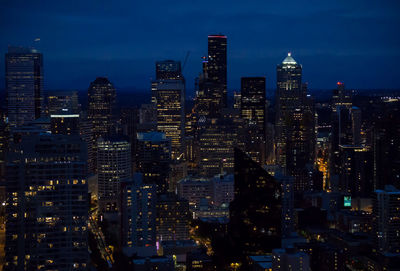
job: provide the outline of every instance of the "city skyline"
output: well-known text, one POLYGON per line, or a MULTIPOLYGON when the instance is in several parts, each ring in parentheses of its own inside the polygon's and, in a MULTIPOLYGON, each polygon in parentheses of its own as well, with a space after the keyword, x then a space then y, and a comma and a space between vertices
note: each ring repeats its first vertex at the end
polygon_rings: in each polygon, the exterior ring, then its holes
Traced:
MULTIPOLYGON (((143 3, 126 3, 122 1, 112 4, 86 1, 73 8, 61 3, 42 2, 33 4, 27 3, 20 9, 15 2, 1 4, 4 21, 0 27, 4 34, 0 39, 0 47, 5 53, 8 45, 34 46, 44 54, 45 89, 85 89, 96 76, 106 76, 119 88, 130 88, 143 91, 149 89, 149 81, 155 77, 153 69, 155 61, 169 59, 183 62, 188 51, 190 52, 183 74, 186 79, 187 89, 194 89, 194 79, 201 70, 201 56, 207 55, 206 35, 221 33, 228 36, 228 91, 240 89, 240 76, 266 76, 266 89, 274 89, 276 84, 274 70, 288 51, 305 66, 304 81, 309 82, 309 89, 332 89, 337 81, 345 81, 349 88, 368 89, 388 88, 392 89, 400 87, 396 79, 399 75, 396 65, 400 58, 397 48, 400 43, 399 37, 393 34, 400 22, 396 12, 399 7, 393 0, 381 5, 372 1, 357 1, 345 4, 341 1, 333 3, 312 3, 303 6, 296 2, 270 4, 254 1, 244 8, 237 2, 230 2, 229 10, 224 10, 224 0, 210 9, 208 3, 159 3, 156 7, 143 3), (79 64, 81 68, 77 71, 74 67, 79 64), (152 14, 145 18, 143 14, 152 14)), ((4 79, 0 79, 0 85, 4 85, 4 79)), ((5 70, 0 66, 0 74, 5 70)))
POLYGON ((89 271, 263 271, 400 270, 400 90, 399 47, 400 4, 388 0, 382 4, 371 0, 303 1, 204 1, 144 2, 121 0, 115 3, 101 0, 71 1, 73 5, 45 0, 34 2, 0 2, 0 49, 4 48, 0 94, 0 271, 30 270, 89 271))

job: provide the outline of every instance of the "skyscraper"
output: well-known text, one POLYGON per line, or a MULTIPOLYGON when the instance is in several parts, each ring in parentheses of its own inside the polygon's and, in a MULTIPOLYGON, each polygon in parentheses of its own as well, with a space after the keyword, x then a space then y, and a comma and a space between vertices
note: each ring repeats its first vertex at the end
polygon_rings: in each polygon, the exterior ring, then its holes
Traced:
POLYGON ((172 159, 182 158, 185 151, 184 146, 185 110, 184 112, 185 94, 185 82, 182 75, 176 75, 177 71, 180 71, 180 62, 174 62, 174 68, 176 69, 176 73, 166 72, 164 67, 159 62, 157 65, 157 74, 163 78, 169 78, 167 79, 159 79, 152 82, 152 98, 157 110, 157 130, 164 133, 171 141, 172 159))
POLYGON ((208 78, 212 84, 212 88, 211 93, 212 97, 217 101, 217 110, 227 107, 227 37, 224 35, 208 35, 208 61, 207 70, 208 78))
POLYGON ((9 47, 8 52, 5 57, 6 67, 6 83, 7 103, 9 123, 11 127, 20 126, 30 121, 40 118, 43 110, 43 55, 34 49, 18 47, 9 47))
POLYGON ((130 178, 132 173, 131 170, 131 153, 130 145, 126 140, 119 138, 114 138, 104 139, 100 138, 97 143, 97 161, 98 183, 98 188, 99 210, 103 213, 112 213, 120 210, 119 202, 120 194, 120 189, 121 181, 130 178))
POLYGON ((388 185, 382 190, 376 190, 374 195, 373 208, 374 230, 376 246, 379 251, 385 253, 400 253, 400 215, 399 211, 400 207, 400 191, 393 186, 388 185))
POLYGON ((171 141, 166 137, 164 133, 156 132, 150 132, 146 133, 138 133, 136 161, 137 172, 143 173, 143 184, 153 184, 157 185, 157 192, 167 192, 169 186, 168 184, 168 180, 171 169, 170 170, 171 158, 171 141))
POLYGON ((277 81, 276 104, 276 121, 275 125, 276 129, 277 164, 281 165, 282 167, 286 167, 286 148, 289 129, 289 122, 291 118, 291 114, 300 107, 301 99, 302 71, 302 67, 293 58, 289 52, 288 55, 281 64, 277 66, 277 81))
POLYGON ((235 148, 235 172, 234 176, 235 186, 235 196, 230 205, 229 235, 231 236, 234 246, 235 251, 241 255, 241 261, 245 261, 245 256, 254 255, 261 255, 266 253, 270 253, 273 249, 281 246, 281 220, 282 212, 281 185, 261 167, 258 163, 254 161, 245 153, 237 148, 235 148))
POLYGON ((63 110, 65 111, 62 111, 57 114, 51 114, 50 117, 51 133, 56 134, 65 134, 63 135, 79 134, 79 114, 72 114, 67 110, 63 110))
POLYGON ((246 124, 247 132, 245 136, 246 143, 245 151, 251 156, 253 160, 263 164, 265 161, 265 138, 266 104, 265 77, 241 77, 241 116, 244 120, 246 124))
POLYGON ((307 84, 302 84, 302 66, 295 61, 290 53, 277 68, 277 89, 276 104, 277 108, 275 125, 276 129, 276 143, 277 155, 276 153, 277 164, 283 168, 286 174, 294 177, 294 192, 301 192, 309 189, 311 185, 311 176, 313 168, 314 147, 316 142, 315 129, 315 124, 314 101, 307 93, 307 84))
POLYGON ((48 104, 48 112, 51 116, 51 114, 56 114, 61 113, 63 109, 67 109, 70 113, 77 114, 79 113, 80 105, 79 106, 78 96, 78 92, 76 91, 56 91, 49 93, 49 94, 47 98, 48 104))
POLYGON ((187 240, 189 237, 189 221, 190 217, 189 208, 189 204, 187 200, 180 198, 174 193, 166 193, 158 196, 157 205, 157 214, 156 225, 157 239, 158 241, 167 240, 187 240))
POLYGON ((93 156, 89 158, 89 170, 95 170, 96 166, 96 156, 97 142, 98 138, 106 136, 112 134, 113 129, 115 124, 114 114, 116 97, 116 91, 114 87, 108 79, 104 77, 98 77, 95 81, 91 82, 88 91, 88 119, 92 124, 92 144, 87 148, 92 148, 93 152, 93 156))
POLYGON ((123 247, 136 247, 155 246, 156 242, 156 200, 157 202, 156 188, 156 184, 143 184, 142 179, 142 174, 135 174, 133 179, 126 180, 121 183, 121 237, 123 247))
POLYGON ((177 80, 182 79, 181 63, 177 61, 169 60, 165 60, 163 61, 157 61, 156 64, 156 80, 177 80))
POLYGON ((76 136, 41 134, 25 136, 21 142, 11 146, 12 151, 8 157, 7 170, 7 201, 6 212, 7 216, 6 233, 6 270, 86 270, 89 262, 87 234, 88 204, 88 191, 85 143, 76 136))

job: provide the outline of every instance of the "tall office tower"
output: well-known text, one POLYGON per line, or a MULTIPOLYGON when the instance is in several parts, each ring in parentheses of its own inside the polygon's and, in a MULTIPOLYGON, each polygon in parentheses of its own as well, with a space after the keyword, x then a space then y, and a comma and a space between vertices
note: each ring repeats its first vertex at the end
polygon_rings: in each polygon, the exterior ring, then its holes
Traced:
POLYGON ((156 80, 178 80, 182 79, 181 63, 177 61, 170 60, 166 60, 164 61, 157 61, 156 64, 156 80))
POLYGON ((207 68, 208 66, 208 58, 203 56, 202 65, 202 73, 200 73, 199 77, 195 79, 195 103, 193 111, 198 117, 204 116, 205 117, 212 117, 210 113, 216 111, 218 100, 213 98, 211 94, 212 90, 212 85, 211 80, 209 80, 207 68))
POLYGON ((142 179, 142 174, 139 173, 135 174, 133 179, 121 182, 121 233, 122 247, 135 247, 156 246, 156 185, 152 184, 143 184, 142 179))
POLYGON ((340 174, 340 145, 351 145, 352 143, 353 130, 352 129, 352 119, 350 110, 352 106, 352 97, 350 92, 345 89, 344 83, 338 81, 337 85, 337 89, 333 90, 331 103, 332 113, 332 117, 331 144, 331 149, 330 166, 329 164, 330 171, 330 175, 332 176, 340 174))
POLYGON ((143 184, 157 184, 157 193, 163 193, 167 191, 169 186, 168 184, 168 180, 171 169, 170 170, 171 156, 171 141, 166 137, 164 133, 156 132, 150 132, 146 133, 138 133, 137 138, 137 143, 136 164, 137 172, 143 173, 143 184))
POLYGON ((217 108, 214 109, 218 111, 223 108, 227 108, 227 37, 224 35, 208 35, 208 56, 207 73, 209 81, 212 83, 211 90, 211 95, 213 99, 217 102, 217 108))
POLYGON ((290 176, 285 176, 279 172, 274 173, 274 178, 281 184, 282 192, 282 237, 285 238, 290 237, 294 230, 295 219, 294 214, 294 188, 293 186, 294 182, 294 178, 290 176))
POLYGON ((266 102, 265 77, 241 77, 241 117, 245 121, 247 128, 247 132, 245 138, 245 150, 250 156, 254 160, 262 164, 265 164, 265 136, 266 114, 266 102))
POLYGON ((8 52, 5 57, 6 85, 8 116, 10 127, 20 126, 28 122, 41 117, 43 106, 43 55, 34 49, 18 47, 9 47, 8 52))
POLYGON ((135 171, 136 165, 135 159, 136 153, 137 130, 138 120, 139 122, 138 115, 138 109, 136 108, 123 108, 121 111, 121 120, 122 134, 128 138, 131 145, 131 153, 132 171, 135 171))
POLYGON ((108 79, 104 77, 98 77, 95 81, 91 82, 88 91, 88 119, 92 124, 92 144, 87 148, 92 148, 93 154, 93 160, 89 161, 89 168, 96 168, 97 163, 96 161, 97 145, 97 141, 100 137, 104 137, 108 135, 112 134, 114 127, 115 123, 114 114, 116 98, 116 91, 114 87, 108 79))
POLYGON ((232 239, 234 249, 241 257, 239 260, 245 263, 245 257, 251 255, 261 255, 266 253, 270 253, 272 249, 281 247, 281 217, 282 213, 281 192, 281 186, 261 166, 242 151, 235 147, 235 172, 234 176, 235 186, 235 195, 234 199, 230 204, 230 219, 228 227, 229 234, 232 239))
MULTIPOLYGON (((173 77, 167 77, 170 76, 174 76, 169 72, 165 72, 164 69, 160 69, 165 66, 157 67, 157 72, 160 76, 169 78, 167 79, 159 79, 152 82, 152 102, 156 105, 157 113, 157 130, 164 133, 171 141, 171 149, 172 159, 182 158, 185 151, 184 146, 185 113, 184 107, 185 101, 185 82, 182 75, 177 75, 176 79, 172 79, 173 77)), ((180 62, 175 62, 176 69, 180 72, 180 62)), ((169 61, 168 63, 173 63, 169 61)))
POLYGON ((374 229, 376 246, 377 250, 383 253, 400 253, 400 211, 399 213, 400 205, 400 190, 388 184, 383 190, 376 190, 373 205, 373 211, 374 229))
POLYGON ((98 184, 98 193, 99 209, 101 213, 114 213, 120 210, 119 202, 120 194, 120 183, 121 181, 131 177, 131 146, 126 140, 119 138, 104 139, 100 138, 97 143, 97 162, 98 184))
POLYGON ((7 215, 6 232, 6 261, 5 270, 87 270, 89 261, 87 237, 88 203, 87 165, 86 158, 85 143, 77 136, 71 136, 47 134, 31 135, 22 139, 21 143, 12 144, 12 151, 8 157, 7 170, 7 202, 6 211, 7 215))
POLYGON ((397 102, 385 103, 382 116, 375 120, 373 131, 374 162, 374 189, 382 189, 386 184, 393 185, 400 190, 400 136, 399 138, 400 130, 400 101, 397 102))
POLYGON ((352 104, 352 99, 351 92, 345 89, 345 85, 341 82, 337 82, 337 87, 338 88, 333 91, 332 102, 332 112, 334 113, 338 111, 338 107, 351 108, 352 104))
POLYGON ((65 109, 56 114, 51 114, 50 117, 51 133, 56 134, 61 134, 68 135, 75 134, 79 135, 80 133, 79 121, 80 115, 78 114, 73 114, 67 110, 65 109))
POLYGON ((237 133, 238 126, 234 119, 237 119, 234 111, 229 109, 221 110, 221 118, 213 118, 209 119, 203 118, 199 121, 199 133, 198 137, 199 151, 199 165, 200 175, 207 177, 212 177, 223 172, 232 173, 233 171, 233 158, 234 148, 237 144, 238 138, 238 131, 237 133))
POLYGON ((187 200, 179 198, 176 194, 172 193, 166 193, 158 196, 157 205, 156 209, 157 209, 156 227, 157 237, 157 241, 170 240, 187 240, 189 237, 189 219, 190 221, 189 205, 187 200))
POLYGON ((9 130, 9 126, 7 122, 6 121, 5 112, 0 112, 0 182, 2 182, 4 177, 5 177, 5 166, 8 149, 9 141, 9 134, 10 136, 9 130))
POLYGON ((301 87, 302 85, 302 66, 298 64, 292 57, 290 52, 281 64, 277 66, 277 81, 276 104, 276 119, 275 123, 276 137, 277 163, 284 168, 286 167, 286 156, 287 142, 290 125, 291 116, 295 110, 300 108, 301 103, 302 91, 301 87))
POLYGON ((352 197, 370 197, 373 190, 373 173, 374 169, 373 164, 373 154, 371 149, 367 147, 359 145, 340 145, 339 150, 340 154, 338 190, 348 193, 351 193, 352 197))
POLYGON ((315 126, 314 111, 312 108, 300 107, 287 116, 291 117, 289 124, 286 145, 286 173, 289 175, 294 177, 294 192, 300 192, 311 189, 311 175, 313 166, 313 162, 315 143, 315 126))
POLYGON ((93 173, 96 172, 97 168, 97 164, 93 164, 95 163, 97 157, 95 157, 96 153, 94 153, 93 142, 93 125, 92 121, 88 119, 87 113, 86 111, 82 111, 80 115, 79 126, 79 133, 81 137, 86 143, 87 148, 88 170, 89 173, 93 173))
POLYGON ((274 249, 272 252, 272 270, 281 271, 298 270, 309 271, 311 270, 310 265, 310 257, 306 252, 297 251, 294 249, 274 249))
POLYGON ((236 109, 240 110, 241 108, 241 93, 235 92, 234 93, 234 109, 236 109))
POLYGON ((48 104, 48 111, 49 115, 53 114, 57 114, 63 111, 63 109, 67 109, 70 113, 74 114, 78 114, 80 110, 80 107, 78 99, 78 92, 76 91, 56 91, 49 93, 49 94, 47 98, 48 104))

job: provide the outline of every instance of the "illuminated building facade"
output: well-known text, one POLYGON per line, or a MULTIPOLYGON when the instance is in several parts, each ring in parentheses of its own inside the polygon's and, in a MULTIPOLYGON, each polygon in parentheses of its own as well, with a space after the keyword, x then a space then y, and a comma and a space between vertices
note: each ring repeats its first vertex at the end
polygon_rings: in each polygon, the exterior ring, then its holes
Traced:
POLYGON ((177 61, 170 60, 166 60, 164 61, 157 61, 156 64, 156 80, 178 80, 182 79, 181 63, 177 61))
POLYGON ((8 117, 10 127, 20 126, 41 117, 43 110, 43 55, 34 49, 18 47, 9 47, 8 52, 5 57, 6 86, 8 117))
POLYGON ((299 251, 295 251, 295 249, 274 249, 272 252, 272 270, 276 271, 291 270, 302 270, 306 271, 311 270, 310 265, 310 257, 307 253, 299 251))
POLYGON ((237 128, 231 113, 227 111, 226 113, 222 113, 225 117, 221 118, 203 119, 199 121, 199 171, 202 176, 207 177, 212 177, 218 174, 222 174, 223 172, 232 173, 233 171, 233 149, 238 139, 237 136, 237 128))
POLYGON ((208 35, 208 61, 207 70, 208 78, 212 84, 212 88, 211 93, 212 97, 217 103, 217 109, 227 108, 227 37, 224 35, 208 35))
POLYGON ((47 134, 39 134, 26 137, 19 143, 12 145, 12 153, 8 156, 7 171, 7 201, 6 212, 7 216, 6 231, 6 261, 5 270, 87 270, 89 262, 88 243, 88 197, 87 168, 85 144, 78 136, 71 136, 47 134))
POLYGON ((131 177, 131 146, 125 139, 116 138, 104 139, 100 138, 97 143, 97 162, 98 184, 99 207, 100 213, 112 213, 120 210, 119 202, 120 192, 120 185, 121 181, 131 177))
POLYGON ((67 111, 62 111, 58 114, 51 114, 50 117, 51 133, 56 134, 65 134, 63 135, 79 134, 79 118, 80 118, 79 114, 71 114, 67 111))
POLYGON ((156 209, 157 209, 156 227, 157 237, 157 241, 168 240, 185 240, 189 239, 189 219, 190 221, 189 205, 188 201, 179 197, 173 193, 166 193, 158 196, 157 205, 156 209))
MULTIPOLYGON (((178 75, 172 72, 168 70, 158 62, 157 65, 157 73, 160 78, 169 78, 167 79, 158 79, 152 82, 152 102, 156 105, 157 115, 157 130, 164 133, 171 141, 171 149, 172 159, 180 159, 184 157, 184 153, 185 119, 184 102, 185 104, 185 82, 182 75, 178 75)), ((175 62, 176 73, 180 70, 180 62, 175 62)))
POLYGON ((398 255, 400 252, 400 215, 399 211, 400 207, 400 190, 388 184, 383 190, 376 190, 375 193, 373 203, 373 209, 374 231, 376 246, 380 252, 389 253, 395 253, 398 255))
POLYGON ((50 93, 47 98, 48 104, 48 111, 49 115, 53 114, 57 114, 61 112, 62 112, 63 109, 67 109, 70 113, 77 114, 79 113, 80 105, 79 106, 78 96, 78 92, 76 91, 56 91, 50 93))
POLYGON ((100 137, 104 137, 108 135, 112 134, 114 127, 115 120, 114 115, 116 96, 116 91, 114 87, 108 79, 104 77, 98 77, 95 81, 91 82, 88 91, 88 119, 92 124, 92 145, 87 147, 92 149, 93 156, 89 158, 89 168, 91 171, 96 169, 97 162, 96 161, 97 145, 97 141, 100 137))
POLYGON ((300 107, 302 94, 301 88, 302 86, 302 66, 297 63, 293 58, 289 52, 288 55, 281 64, 277 66, 277 81, 276 104, 276 119, 275 124, 276 136, 277 164, 285 168, 286 166, 286 160, 287 140, 290 126, 289 121, 290 121, 292 112, 300 107))
POLYGON ((137 138, 137 143, 136 164, 137 172, 143 173, 143 184, 153 184, 157 185, 157 192, 162 193, 167 191, 169 186, 168 183, 168 179, 171 171, 170 167, 171 159, 171 141, 166 137, 164 133, 156 132, 150 132, 146 133, 138 133, 137 138))
POLYGON ((156 242, 156 184, 142 184, 142 174, 135 174, 133 179, 121 182, 121 233, 122 247, 136 247, 155 246, 156 242))
POLYGON ((241 117, 246 123, 247 132, 245 136, 246 140, 245 150, 252 158, 254 160, 262 164, 265 162, 265 142, 266 100, 265 77, 241 77, 241 101, 240 105, 241 117))

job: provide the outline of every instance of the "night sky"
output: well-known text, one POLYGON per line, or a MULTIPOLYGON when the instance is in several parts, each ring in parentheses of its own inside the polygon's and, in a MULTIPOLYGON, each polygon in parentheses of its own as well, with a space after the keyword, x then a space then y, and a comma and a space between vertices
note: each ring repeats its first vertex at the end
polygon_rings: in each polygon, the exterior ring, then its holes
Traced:
MULTIPOLYGON (((201 71, 201 57, 207 53, 207 35, 221 33, 228 35, 228 89, 233 90, 240 88, 240 76, 267 76, 267 89, 275 88, 276 67, 290 50, 294 58, 303 65, 303 80, 308 82, 311 89, 334 89, 337 81, 344 81, 348 87, 361 89, 382 88, 400 88, 400 1, 378 0, 292 1, 262 0, 258 1, 214 0, 157 1, 153 0, 143 1, 82 0, 78 1, 42 0, 29 1, 11 0, 0 0, 0 46, 2 64, 8 45, 34 46, 43 52, 45 61, 45 89, 86 89, 96 76, 107 76, 117 88, 131 87, 137 91, 149 89, 149 81, 154 75, 154 61, 166 59, 183 60, 188 50, 190 55, 184 71, 188 90, 195 88, 193 78, 201 71), (33 43, 34 38, 40 38, 40 42, 33 43)), ((0 84, 4 87, 4 63, 0 67, 0 84)))

